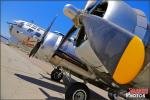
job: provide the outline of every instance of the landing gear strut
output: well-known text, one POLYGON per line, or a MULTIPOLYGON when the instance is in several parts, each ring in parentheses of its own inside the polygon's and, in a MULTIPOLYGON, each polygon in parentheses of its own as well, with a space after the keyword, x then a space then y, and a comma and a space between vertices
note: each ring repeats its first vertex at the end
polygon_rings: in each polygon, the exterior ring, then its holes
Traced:
POLYGON ((72 83, 67 89, 65 95, 65 100, 89 100, 89 92, 90 92, 88 88, 84 83, 76 82, 74 83, 72 83))
POLYGON ((57 68, 52 71, 51 74, 51 79, 58 82, 63 78, 63 73, 59 68, 58 66, 57 68))

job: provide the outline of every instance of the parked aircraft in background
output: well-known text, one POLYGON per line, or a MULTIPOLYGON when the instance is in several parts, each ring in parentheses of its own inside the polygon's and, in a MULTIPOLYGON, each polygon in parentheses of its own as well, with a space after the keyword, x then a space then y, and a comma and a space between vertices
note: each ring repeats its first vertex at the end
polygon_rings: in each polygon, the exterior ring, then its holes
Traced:
POLYGON ((101 0, 97 1, 93 0, 87 2, 85 9, 81 10, 77 8, 72 5, 68 4, 64 7, 64 14, 70 18, 74 23, 72 27, 65 36, 60 33, 56 32, 56 33, 49 32, 53 23, 55 19, 53 21, 46 30, 40 29, 38 27, 34 28, 34 23, 30 26, 27 22, 19 21, 14 23, 10 23, 10 33, 18 38, 21 43, 33 48, 28 56, 34 56, 37 52, 37 55, 43 58, 46 57, 52 65, 58 66, 51 74, 51 78, 56 81, 60 81, 63 77, 63 73, 62 69, 67 71, 72 74, 84 80, 85 83, 76 82, 77 83, 70 83, 70 85, 67 89, 65 95, 66 100, 89 100, 89 89, 85 84, 86 81, 93 84, 97 86, 101 85, 104 89, 108 91, 108 96, 112 99, 116 99, 118 95, 123 95, 128 92, 128 88, 141 88, 139 87, 149 88, 150 86, 149 82, 150 64, 150 25, 144 13, 140 10, 131 7, 123 1, 113 1, 101 0), (77 36, 73 39, 70 38, 75 31, 77 31, 77 36), (28 45, 29 41, 31 42, 33 41, 37 43, 33 45, 28 45), (26 31, 21 31, 23 29, 26 31), (40 32, 40 34, 37 33, 40 32))
MULTIPOLYGON (((16 21, 9 23, 11 22, 8 22, 9 26, 9 30, 11 35, 11 38, 9 40, 9 44, 14 45, 21 48, 25 49, 29 51, 33 48, 37 41, 40 41, 45 31, 44 29, 32 23, 26 21, 20 20, 16 20, 16 21)), ((44 40, 44 45, 41 47, 39 55, 36 56, 47 61, 47 58, 50 47, 48 46, 55 46, 56 41, 58 46, 59 41, 61 41, 61 40, 64 36, 61 32, 55 31, 53 32, 48 32, 48 34, 45 41, 44 40), (58 39, 58 43, 57 41, 58 39)), ((65 49, 66 47, 67 52, 74 52, 73 40, 74 38, 72 37, 69 39, 68 40, 64 46, 65 49)), ((54 18, 53 22, 55 20, 54 18)))

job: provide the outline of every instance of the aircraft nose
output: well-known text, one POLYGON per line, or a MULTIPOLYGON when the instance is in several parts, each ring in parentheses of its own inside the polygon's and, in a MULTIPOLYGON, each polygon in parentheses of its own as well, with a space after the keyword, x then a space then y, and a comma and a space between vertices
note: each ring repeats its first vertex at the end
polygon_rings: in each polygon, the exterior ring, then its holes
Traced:
POLYGON ((13 25, 11 25, 13 24, 9 25, 9 28, 10 34, 13 28, 13 25))

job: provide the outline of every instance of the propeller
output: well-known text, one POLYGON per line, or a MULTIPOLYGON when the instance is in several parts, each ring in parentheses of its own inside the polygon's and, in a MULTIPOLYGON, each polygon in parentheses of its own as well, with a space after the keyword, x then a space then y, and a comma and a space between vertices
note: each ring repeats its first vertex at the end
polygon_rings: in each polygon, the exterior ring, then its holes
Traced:
MULTIPOLYGON (((74 21, 75 25, 71 27, 71 28, 66 35, 62 40, 59 45, 57 49, 59 49, 64 43, 73 33, 73 32, 77 30, 78 27, 82 27, 81 28, 83 27, 78 24, 80 24, 79 20, 77 16, 81 14, 82 13, 90 13, 88 14, 92 13, 91 9, 94 8, 95 3, 96 5, 96 0, 91 0, 93 1, 89 0, 88 0, 83 10, 82 11, 70 4, 67 4, 64 8, 64 14, 74 21)), ((98 1, 101 2, 102 2, 102 0, 98 1)), ((55 54, 54 52, 54 54, 53 57, 55 54)))
POLYGON ((52 21, 49 26, 44 33, 40 41, 38 42, 37 43, 31 51, 29 55, 30 58, 32 56, 33 57, 37 52, 42 44, 43 44, 44 40, 52 26, 55 21, 57 17, 57 14, 52 21))
MULTIPOLYGON (((70 16, 72 20, 76 14, 76 11, 78 13, 82 13, 78 10, 80 9, 78 9, 73 6, 69 4, 67 4, 64 9, 64 14, 69 16, 69 18, 70 16), (68 8, 71 9, 72 9, 72 13, 73 12, 72 14, 69 10, 68 12, 68 8), (72 15, 73 15, 73 16, 72 17, 72 15)), ((65 42, 77 29, 77 28, 74 24, 64 37, 58 46, 58 48, 56 49, 59 49, 65 42)), ((91 8, 94 4, 96 1, 97 0, 90 1, 92 0, 89 0, 85 6, 84 11, 86 11, 91 10, 88 8, 91 8)), ((54 52, 54 54, 53 57, 55 54, 54 52)), ((77 22, 77 24, 78 24, 78 23, 77 22)), ((56 51, 57 51, 57 50, 56 50, 56 51)))
MULTIPOLYGON (((112 69, 110 69, 115 67, 118 61, 121 53, 120 51, 124 51, 118 48, 120 48, 124 49, 126 47, 118 47, 121 45, 124 46, 125 46, 126 43, 122 43, 122 41, 117 40, 121 38, 117 38, 116 40, 118 43, 118 44, 121 43, 120 45, 118 45, 115 44, 113 40, 112 43, 114 43, 114 44, 116 48, 109 48, 111 49, 115 49, 111 51, 111 50, 107 52, 109 54, 105 54, 106 51, 105 51, 107 44, 112 44, 108 42, 110 41, 108 40, 112 40, 113 34, 115 38, 115 36, 112 32, 112 34, 110 34, 112 30, 114 31, 115 29, 115 32, 119 28, 115 28, 106 21, 103 19, 97 16, 86 13, 81 11, 80 14, 78 10, 75 11, 75 9, 77 9, 70 5, 67 5, 66 9, 65 7, 67 13, 64 14, 69 17, 69 18, 73 20, 73 21, 76 25, 77 26, 75 27, 83 25, 81 26, 84 27, 85 33, 87 36, 89 42, 92 48, 98 57, 104 64, 104 65, 109 66, 109 70, 112 71, 112 69), (113 59, 108 57, 110 56, 107 55, 112 54, 117 54, 118 53, 119 54, 113 59), (114 67, 110 67, 110 66, 114 65, 112 66, 114 67), (118 51, 117 53, 117 49, 118 49, 118 51), (77 24, 75 23, 78 22, 77 24), (111 65, 110 63, 111 61, 111 65), (72 19, 73 18, 75 19, 72 19)), ((66 36, 65 35, 65 40, 71 35, 70 30, 66 36)), ((121 40, 126 39, 125 36, 119 36, 124 38, 121 40)), ((63 44, 64 41, 62 41, 59 47, 63 44)), ((120 32, 117 33, 122 33, 119 29, 120 32)), ((126 41, 128 40, 123 40, 126 41)))

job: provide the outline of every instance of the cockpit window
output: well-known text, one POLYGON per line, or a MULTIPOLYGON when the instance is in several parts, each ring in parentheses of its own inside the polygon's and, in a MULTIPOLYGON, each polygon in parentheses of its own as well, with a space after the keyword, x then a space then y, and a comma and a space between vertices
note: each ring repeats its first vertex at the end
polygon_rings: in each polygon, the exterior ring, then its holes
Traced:
POLYGON ((45 31, 43 28, 39 28, 40 30, 45 31))
POLYGON ((24 22, 22 22, 18 24, 18 28, 19 26, 21 29, 24 24, 24 22))
POLYGON ((37 31, 45 31, 45 30, 41 28, 37 28, 37 31))
POLYGON ((37 31, 40 31, 40 28, 37 28, 37 31))
POLYGON ((37 32, 36 31, 34 35, 36 35, 38 37, 42 36, 41 35, 41 34, 37 32))
POLYGON ((32 24, 31 23, 27 23, 27 26, 31 27, 32 24))
POLYGON ((38 27, 34 25, 33 24, 32 28, 35 29, 38 27))
POLYGON ((33 30, 29 28, 29 29, 26 31, 30 33, 34 31, 35 30, 33 30))

